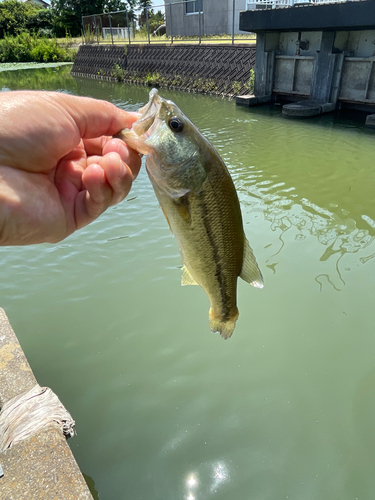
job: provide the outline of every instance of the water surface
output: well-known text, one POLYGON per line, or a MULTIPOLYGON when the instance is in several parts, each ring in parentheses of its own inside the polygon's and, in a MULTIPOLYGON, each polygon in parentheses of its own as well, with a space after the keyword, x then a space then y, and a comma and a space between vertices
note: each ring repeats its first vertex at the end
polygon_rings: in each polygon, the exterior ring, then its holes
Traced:
MULTIPOLYGON (((220 98, 162 90, 162 96, 173 99, 213 143, 227 163, 239 193, 246 232, 265 279, 265 289, 257 290, 239 281, 239 319, 232 340, 226 341, 208 331, 208 299, 198 287, 180 287, 181 259, 143 168, 128 198, 94 223, 59 244, 0 249, 0 305, 5 309, 40 384, 52 387, 76 420, 78 435, 69 442, 82 471, 94 481, 98 499, 171 500, 243 499, 348 500, 372 498, 375 487, 375 337, 374 333, 375 213, 375 136, 360 123, 328 115, 303 121, 284 119, 278 107, 246 109, 220 98)), ((1 89, 42 88, 107 99, 131 111, 148 101, 148 88, 69 77, 67 68, 17 71, 0 74, 1 89)))

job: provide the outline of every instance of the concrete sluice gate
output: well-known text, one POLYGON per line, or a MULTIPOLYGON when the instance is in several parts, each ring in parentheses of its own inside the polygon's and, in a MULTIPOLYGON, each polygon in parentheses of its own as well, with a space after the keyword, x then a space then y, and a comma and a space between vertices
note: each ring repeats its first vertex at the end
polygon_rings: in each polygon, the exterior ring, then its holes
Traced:
POLYGON ((290 116, 312 116, 346 106, 373 113, 375 112, 375 2, 367 0, 358 0, 339 3, 311 5, 241 12, 240 17, 240 30, 256 32, 257 38, 255 71, 256 76, 254 96, 243 99, 242 104, 251 105, 277 98, 292 102, 283 106, 283 114, 290 116))

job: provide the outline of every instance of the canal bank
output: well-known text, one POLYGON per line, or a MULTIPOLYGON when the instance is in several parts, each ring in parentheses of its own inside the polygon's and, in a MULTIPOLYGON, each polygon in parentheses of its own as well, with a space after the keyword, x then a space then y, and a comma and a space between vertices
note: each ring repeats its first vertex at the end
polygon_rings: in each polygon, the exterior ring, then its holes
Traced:
POLYGON ((255 62, 255 46, 248 44, 227 45, 223 44, 207 45, 180 45, 176 44, 138 45, 132 44, 127 46, 107 45, 84 45, 80 47, 71 72, 72 76, 81 76, 109 80, 123 80, 132 83, 148 83, 163 87, 222 95, 231 95, 249 92, 250 70, 254 68, 255 62))
POLYGON ((53 500, 57 498, 68 500, 94 500, 67 443, 66 437, 74 434, 74 422, 57 397, 50 389, 39 386, 23 351, 3 309, 0 308, 0 479, 0 498, 7 500, 18 500, 22 499, 33 500, 53 500))

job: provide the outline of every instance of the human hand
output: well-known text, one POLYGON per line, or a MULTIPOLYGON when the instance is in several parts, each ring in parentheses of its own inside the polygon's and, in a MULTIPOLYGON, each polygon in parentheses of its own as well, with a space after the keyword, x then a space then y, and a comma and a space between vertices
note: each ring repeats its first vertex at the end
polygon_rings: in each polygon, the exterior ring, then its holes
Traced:
POLYGON ((57 242, 93 221, 110 206, 122 201, 129 192, 133 180, 139 172, 141 161, 139 155, 129 148, 120 140, 110 137, 124 128, 130 128, 137 117, 137 113, 129 113, 105 101, 52 92, 13 91, 0 93, 0 245, 24 245, 45 242, 57 242))

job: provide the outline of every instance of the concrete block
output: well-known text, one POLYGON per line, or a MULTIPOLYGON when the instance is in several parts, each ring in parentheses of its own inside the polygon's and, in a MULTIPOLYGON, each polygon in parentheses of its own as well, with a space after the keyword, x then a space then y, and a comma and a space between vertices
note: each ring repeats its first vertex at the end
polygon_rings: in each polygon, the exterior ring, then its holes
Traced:
POLYGON ((245 95, 237 96, 236 99, 236 105, 247 106, 253 106, 257 104, 258 103, 258 99, 256 96, 252 95, 248 94, 250 95, 245 95))

